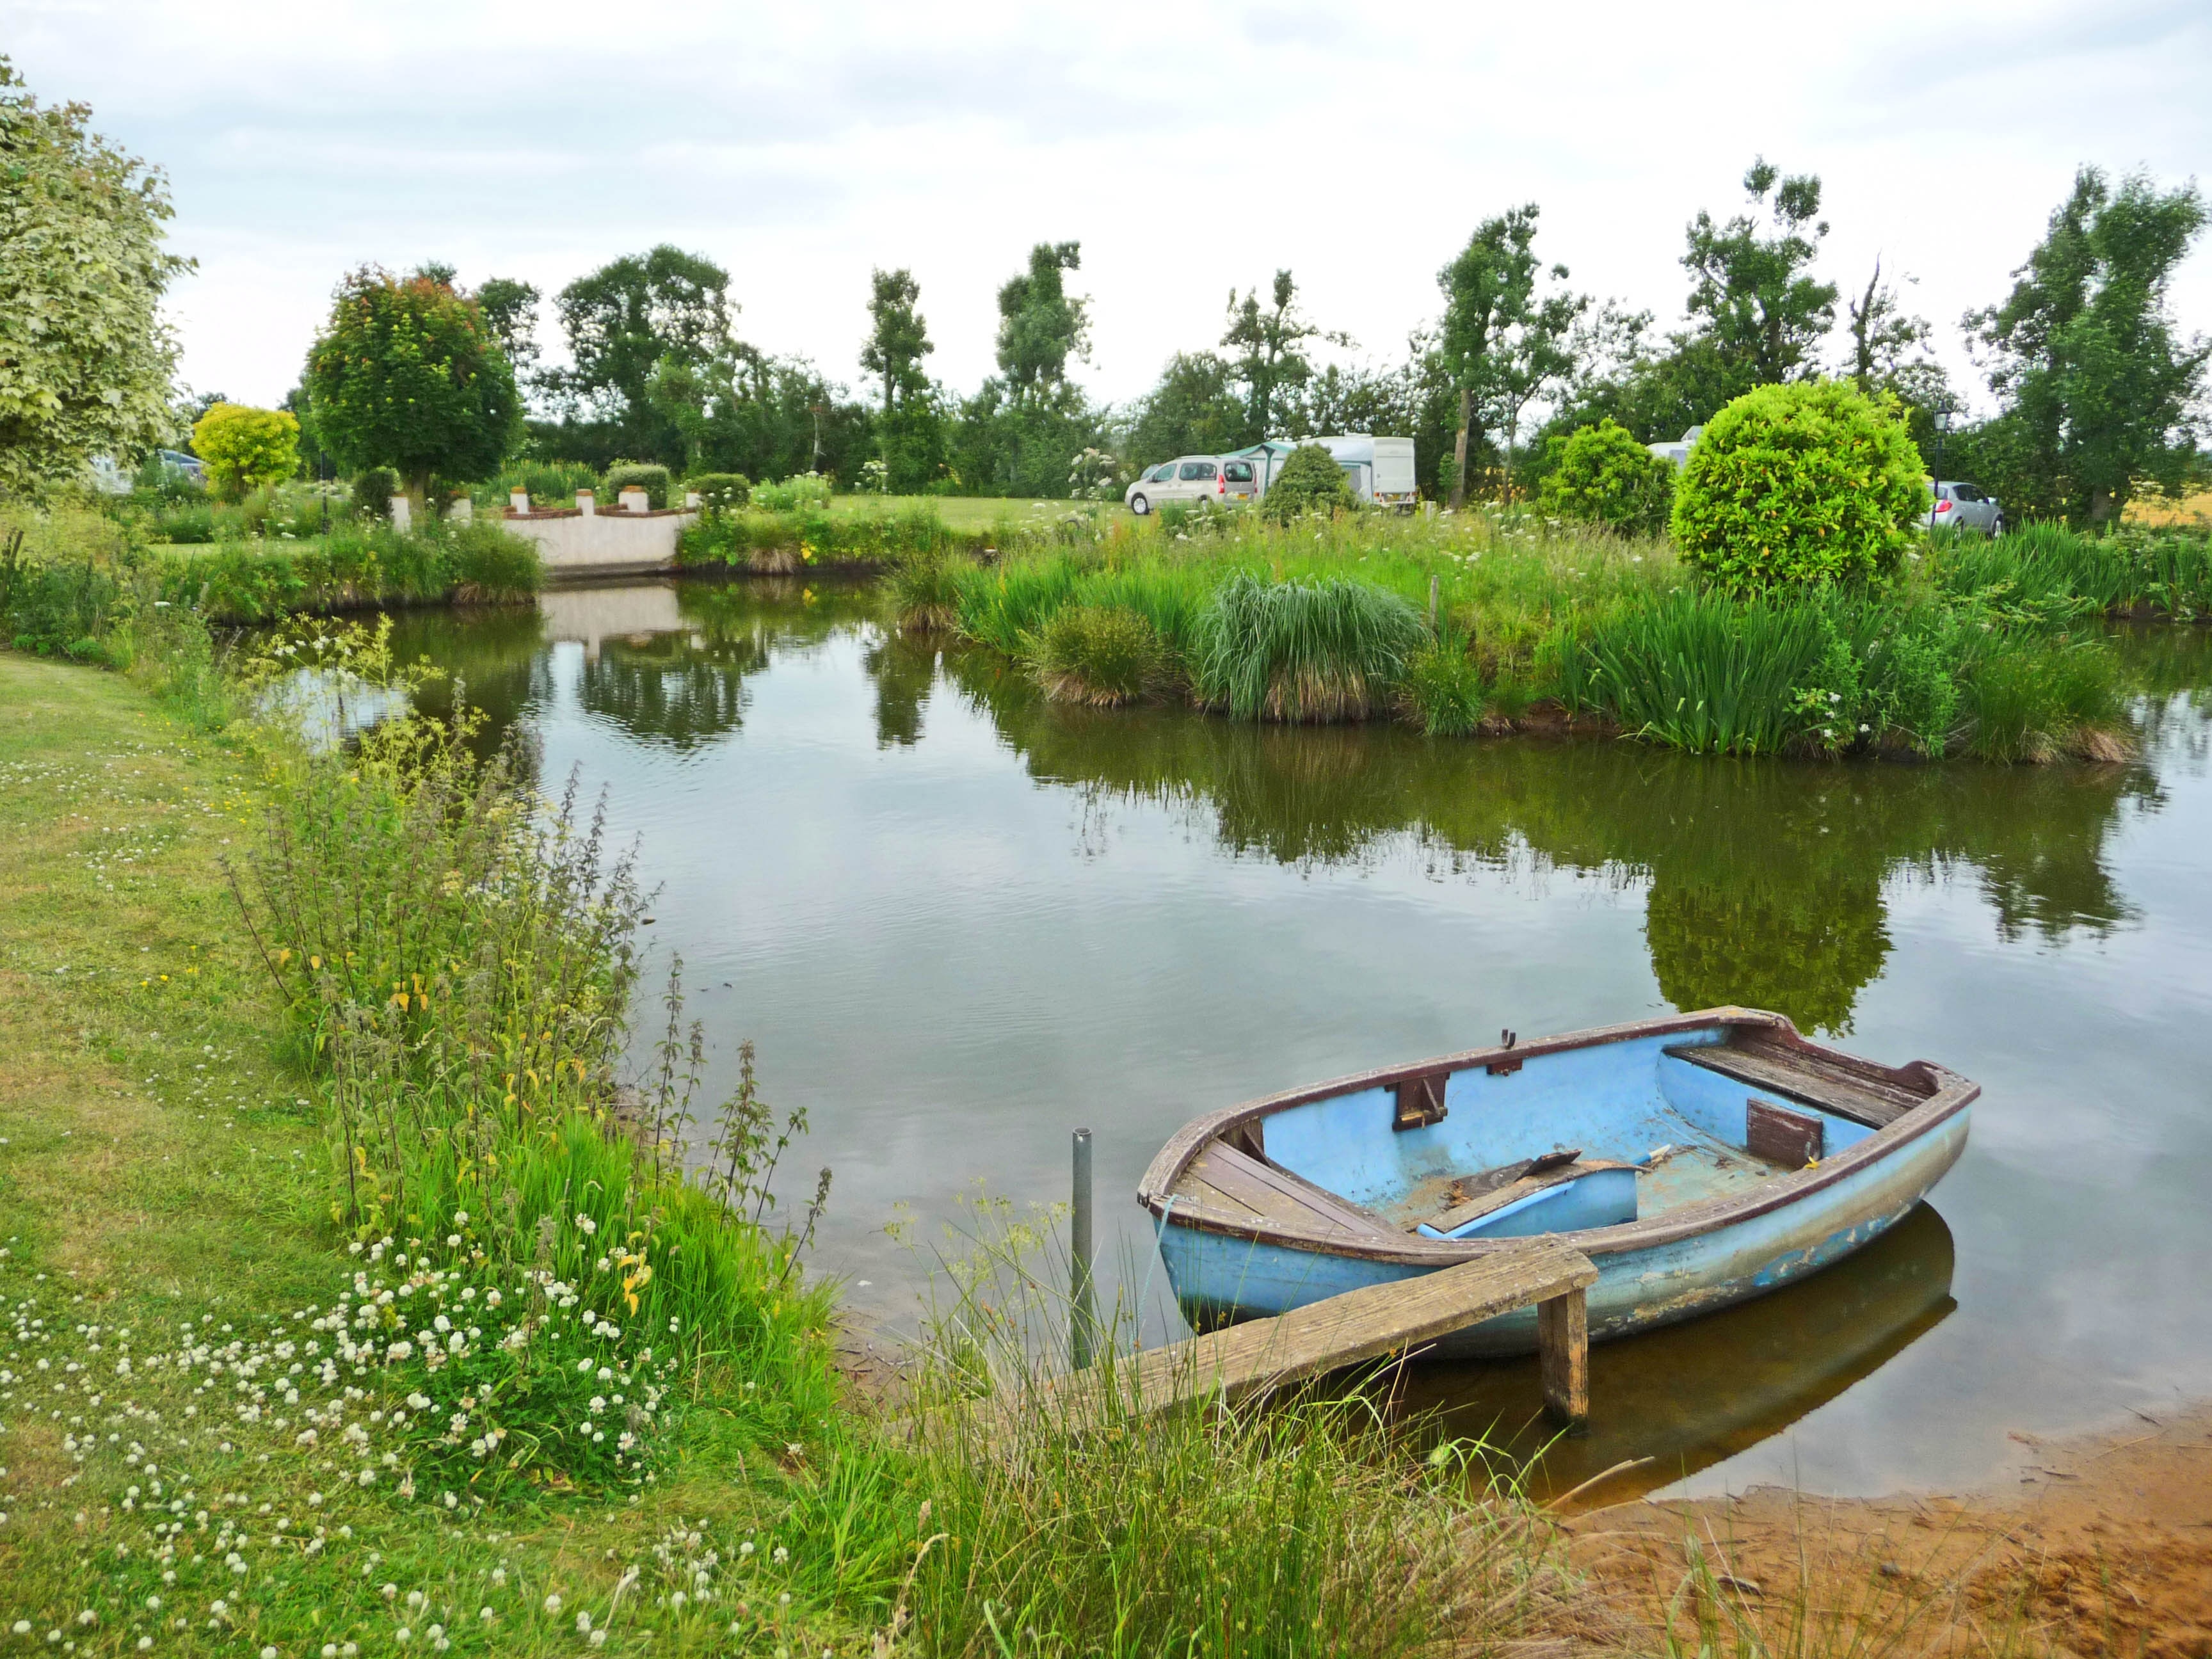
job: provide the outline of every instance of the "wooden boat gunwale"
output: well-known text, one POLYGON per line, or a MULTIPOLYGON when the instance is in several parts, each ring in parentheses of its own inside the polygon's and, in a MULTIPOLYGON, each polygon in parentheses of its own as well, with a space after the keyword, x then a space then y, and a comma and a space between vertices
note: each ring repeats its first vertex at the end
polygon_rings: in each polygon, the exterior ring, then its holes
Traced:
MULTIPOLYGON (((1352 1260, 1438 1267, 1514 1247, 1520 1239, 1427 1240, 1413 1234, 1376 1239, 1226 1215, 1187 1200, 1173 1189, 1200 1152, 1240 1128, 1294 1106, 1418 1079, 1627 1041, 1728 1028, 1765 1028, 1790 1048, 1894 1085, 1930 1089, 1929 1095, 1848 1148, 1812 1167, 1774 1176, 1742 1194, 1718 1196, 1621 1224, 1559 1235, 1593 1258, 1671 1244, 1794 1205, 1845 1180, 1964 1111, 1979 1097, 1981 1085, 1925 1060, 1892 1068, 1806 1039, 1785 1015, 1730 1006, 1586 1030, 1370 1070, 1218 1109, 1188 1122, 1160 1148, 1138 1186, 1139 1200, 1159 1223, 1352 1260)), ((1285 1172, 1327 1194, 1311 1177, 1285 1172)))

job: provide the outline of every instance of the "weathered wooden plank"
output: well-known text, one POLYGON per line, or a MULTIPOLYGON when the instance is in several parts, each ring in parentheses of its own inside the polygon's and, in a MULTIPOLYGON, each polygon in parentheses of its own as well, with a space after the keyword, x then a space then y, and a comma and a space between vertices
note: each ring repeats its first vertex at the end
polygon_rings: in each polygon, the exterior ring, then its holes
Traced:
MULTIPOLYGON (((1349 1291, 1274 1318, 1245 1322, 1119 1362, 1110 1384, 1121 1411, 1148 1413, 1183 1400, 1217 1395, 1233 1399, 1419 1346, 1499 1314, 1579 1294, 1597 1278, 1597 1270, 1582 1252, 1540 1237, 1430 1274, 1349 1291)), ((1097 1369, 1058 1379, 1047 1390, 1063 1423, 1094 1418, 1107 1411, 1106 1378, 1097 1369)))
POLYGON ((1380 1237, 1392 1235, 1387 1223, 1278 1167, 1258 1160, 1235 1148, 1217 1141, 1193 1160, 1178 1188, 1194 1182, 1215 1189, 1253 1213, 1268 1218, 1355 1237, 1380 1237))
POLYGON ((1579 1287, 1538 1304, 1540 1375, 1547 1413, 1565 1426, 1578 1429, 1586 1425, 1589 1415, 1587 1307, 1586 1290, 1579 1287))
POLYGON ((1873 1127, 1882 1127, 1923 1102, 1923 1097, 1898 1085, 1883 1085, 1845 1073, 1841 1067, 1815 1066, 1808 1056, 1775 1046, 1677 1045, 1665 1050, 1668 1054, 1747 1085, 1822 1109, 1873 1127))

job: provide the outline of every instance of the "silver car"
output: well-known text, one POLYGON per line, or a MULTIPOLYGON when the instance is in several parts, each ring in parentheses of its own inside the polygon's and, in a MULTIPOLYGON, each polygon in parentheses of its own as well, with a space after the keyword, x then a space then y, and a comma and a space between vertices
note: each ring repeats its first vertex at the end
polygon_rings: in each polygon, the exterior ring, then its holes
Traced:
POLYGON ((1250 459, 1208 456, 1186 456, 1145 470, 1125 491, 1125 502, 1134 514, 1143 516, 1170 502, 1222 506, 1255 500, 1261 490, 1255 464, 1250 459))
POLYGON ((1998 500, 1969 482, 1932 482, 1933 500, 1927 520, 1929 528, 1948 527, 1974 532, 1992 537, 2002 534, 2008 527, 1998 500))

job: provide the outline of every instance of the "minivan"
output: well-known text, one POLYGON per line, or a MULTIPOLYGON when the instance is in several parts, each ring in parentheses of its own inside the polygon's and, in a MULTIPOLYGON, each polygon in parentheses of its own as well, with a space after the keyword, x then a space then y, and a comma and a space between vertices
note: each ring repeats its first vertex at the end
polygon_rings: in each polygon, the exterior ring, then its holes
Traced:
POLYGON ((1141 517, 1170 502, 1219 505, 1255 501, 1260 490, 1257 469, 1250 459, 1186 455, 1146 470, 1127 487, 1124 501, 1133 513, 1141 517))

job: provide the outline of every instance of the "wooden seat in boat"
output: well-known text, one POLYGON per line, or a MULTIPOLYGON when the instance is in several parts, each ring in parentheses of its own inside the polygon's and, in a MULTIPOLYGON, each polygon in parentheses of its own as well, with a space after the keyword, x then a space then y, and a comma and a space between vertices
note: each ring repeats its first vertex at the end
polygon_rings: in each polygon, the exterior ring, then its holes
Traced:
POLYGON ((1225 1142, 1216 1139, 1194 1158, 1176 1185, 1175 1193, 1205 1209, 1239 1220, 1287 1226, 1304 1231, 1350 1238, 1390 1239, 1397 1235, 1387 1221, 1268 1161, 1261 1160, 1225 1142))
POLYGON ((1677 1044, 1664 1048, 1665 1054, 1748 1085, 1877 1129, 1885 1126, 1927 1099, 1884 1067, 1809 1053, 1766 1038, 1764 1033, 1739 1029, 1721 1044, 1677 1044))

